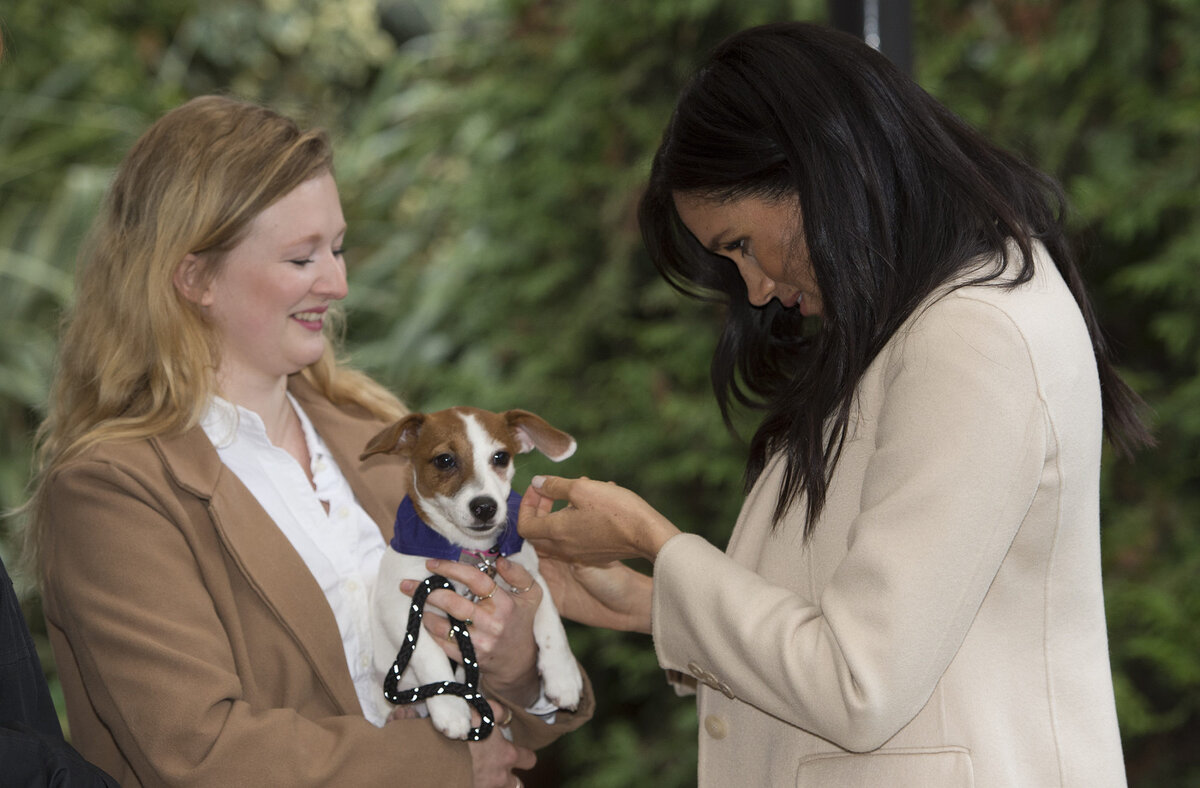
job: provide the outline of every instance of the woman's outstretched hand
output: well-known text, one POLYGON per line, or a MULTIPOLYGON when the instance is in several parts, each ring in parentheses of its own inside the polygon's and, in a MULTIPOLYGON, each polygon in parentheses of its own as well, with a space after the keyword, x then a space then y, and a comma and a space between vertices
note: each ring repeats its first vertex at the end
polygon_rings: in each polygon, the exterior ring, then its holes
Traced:
POLYGON ((519 533, 534 545, 542 559, 541 570, 561 615, 581 623, 613 629, 650 633, 653 579, 619 562, 624 559, 641 558, 653 561, 665 542, 680 531, 635 493, 611 483, 539 475, 523 497, 518 524, 519 533), (554 501, 566 499, 568 507, 553 512, 554 501))
POLYGON ((653 562, 664 543, 680 532, 675 526, 635 493, 611 483, 600 482, 584 478, 572 479, 550 476, 536 476, 522 500, 518 526, 520 535, 533 542, 539 553, 579 564, 598 566, 629 558, 643 558, 653 562), (558 511, 551 511, 555 500, 566 500, 569 506, 558 511))
POLYGON ((547 556, 541 556, 540 571, 562 616, 586 625, 624 631, 650 633, 653 583, 652 578, 618 562, 602 566, 593 566, 571 563, 547 556))

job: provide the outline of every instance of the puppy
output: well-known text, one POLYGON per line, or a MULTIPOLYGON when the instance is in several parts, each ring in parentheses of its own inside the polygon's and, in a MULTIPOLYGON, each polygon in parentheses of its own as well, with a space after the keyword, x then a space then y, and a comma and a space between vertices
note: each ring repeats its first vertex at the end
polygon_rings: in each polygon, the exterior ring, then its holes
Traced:
MULTIPOLYGON (((569 458, 577 448, 575 440, 531 412, 519 410, 495 413, 474 408, 458 407, 427 414, 413 413, 385 429, 370 441, 359 459, 382 453, 396 454, 410 461, 409 493, 397 514, 397 534, 382 558, 371 602, 375 671, 380 682, 391 669, 406 635, 411 599, 398 589, 402 579, 424 580, 430 573, 424 564, 429 556, 456 558, 486 568, 501 554, 526 568, 544 591, 533 623, 538 650, 538 666, 546 698, 561 709, 576 709, 582 692, 582 678, 548 588, 538 572, 537 554, 516 534, 516 494, 510 493, 514 472, 513 455, 537 449, 556 462, 569 458), (419 520, 432 531, 425 532, 419 520)), ((401 677, 399 690, 456 679, 452 665, 440 647, 428 637, 418 637, 410 662, 401 677)), ((464 739, 472 728, 468 703, 457 696, 439 695, 425 701, 431 721, 446 737, 464 739)), ((380 692, 380 707, 389 705, 380 692)), ((497 574, 493 579, 508 588, 497 574)))

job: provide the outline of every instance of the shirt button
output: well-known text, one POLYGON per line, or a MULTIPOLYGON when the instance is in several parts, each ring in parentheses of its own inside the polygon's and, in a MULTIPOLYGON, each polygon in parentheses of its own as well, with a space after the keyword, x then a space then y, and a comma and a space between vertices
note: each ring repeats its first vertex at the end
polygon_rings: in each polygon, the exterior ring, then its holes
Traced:
POLYGON ((346 582, 345 586, 347 590, 353 593, 359 591, 359 586, 358 581, 350 580, 346 582))
POLYGON ((715 740, 720 740, 726 737, 728 730, 727 724, 723 718, 715 715, 707 715, 704 721, 704 728, 708 735, 715 740))
POLYGON ((360 657, 359 663, 361 668, 365 670, 369 668, 371 664, 371 660, 369 656, 364 653, 360 657))
POLYGON ((349 515, 349 508, 345 506, 340 506, 337 510, 337 516, 341 519, 346 519, 349 515))

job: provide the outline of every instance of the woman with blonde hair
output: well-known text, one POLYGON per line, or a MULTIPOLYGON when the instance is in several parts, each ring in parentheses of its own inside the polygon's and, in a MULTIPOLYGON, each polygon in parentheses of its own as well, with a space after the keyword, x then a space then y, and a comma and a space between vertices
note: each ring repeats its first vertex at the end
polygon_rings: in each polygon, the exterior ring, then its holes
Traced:
MULTIPOLYGON (((333 175, 329 140, 264 107, 212 95, 192 100, 159 119, 135 145, 118 170, 81 260, 75 305, 64 327, 49 412, 39 434, 39 468, 26 547, 42 582, 45 613, 76 747, 126 785, 378 785, 402 783, 489 786, 520 785, 510 770, 534 765, 533 751, 588 719, 592 703, 589 687, 578 712, 547 709, 540 695, 531 625, 538 593, 514 596, 500 590, 478 604, 476 644, 486 694, 511 733, 469 743, 443 738, 425 718, 376 712, 367 601, 403 487, 396 459, 356 460, 369 439, 406 409, 372 379, 337 362, 329 337, 335 305, 348 291, 342 249, 346 228, 333 175)), ((485 595, 493 581, 463 564, 442 572, 485 595)), ((530 584, 522 568, 509 564, 500 571, 518 589, 530 584)))

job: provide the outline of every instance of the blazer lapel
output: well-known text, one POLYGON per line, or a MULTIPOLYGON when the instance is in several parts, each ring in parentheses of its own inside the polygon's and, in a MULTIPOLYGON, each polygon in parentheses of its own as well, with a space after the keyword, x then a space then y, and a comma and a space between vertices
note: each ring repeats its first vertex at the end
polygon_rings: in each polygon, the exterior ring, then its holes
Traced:
POLYGON ((330 451, 364 511, 376 522, 385 540, 391 540, 397 509, 408 491, 410 473, 408 463, 393 455, 376 455, 363 462, 359 458, 369 441, 386 425, 376 419, 353 415, 335 406, 300 375, 293 375, 289 383, 289 392, 296 398, 330 451))
POLYGON ((190 492, 205 501, 214 528, 247 580, 267 606, 274 611, 283 629, 287 631, 336 705, 346 714, 361 714, 361 708, 346 663, 338 626, 322 590, 290 542, 237 477, 224 466, 202 430, 197 426, 178 437, 154 439, 161 457, 176 481, 190 492))

